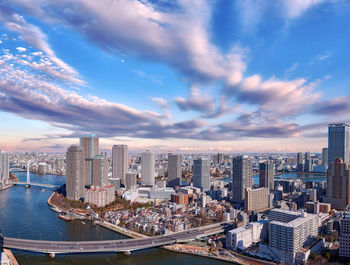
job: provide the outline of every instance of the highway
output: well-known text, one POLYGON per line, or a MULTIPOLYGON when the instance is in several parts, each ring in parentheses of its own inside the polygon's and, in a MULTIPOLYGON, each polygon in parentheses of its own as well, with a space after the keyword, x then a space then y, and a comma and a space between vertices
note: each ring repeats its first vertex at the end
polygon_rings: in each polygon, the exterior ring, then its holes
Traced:
POLYGON ((215 225, 205 226, 171 234, 162 236, 156 236, 147 238, 135 239, 114 240, 102 241, 50 241, 38 240, 20 239, 4 237, 3 240, 3 247, 5 248, 23 250, 34 252, 58 254, 81 253, 112 252, 124 252, 138 250, 166 245, 193 240, 200 237, 219 233, 223 231, 221 224, 217 224, 215 225))

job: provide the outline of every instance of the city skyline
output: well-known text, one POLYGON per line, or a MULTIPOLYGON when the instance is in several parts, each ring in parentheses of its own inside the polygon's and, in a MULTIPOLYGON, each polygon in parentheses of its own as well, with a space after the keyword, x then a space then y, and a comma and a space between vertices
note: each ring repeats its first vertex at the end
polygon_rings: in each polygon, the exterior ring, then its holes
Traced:
POLYGON ((288 1, 233 1, 229 3, 222 1, 176 1, 171 4, 161 1, 77 1, 73 4, 69 1, 54 2, 49 0, 34 1, 3 1, 0 5, 0 63, 2 70, 0 74, 0 109, 2 120, 0 136, 0 149, 8 151, 43 151, 64 153, 71 144, 76 144, 76 137, 90 132, 101 138, 100 150, 110 150, 114 144, 127 144, 130 150, 138 150, 194 152, 220 151, 225 152, 320 152, 327 144, 327 127, 329 123, 350 121, 348 83, 349 59, 347 48, 350 36, 348 28, 350 5, 344 0, 288 1))

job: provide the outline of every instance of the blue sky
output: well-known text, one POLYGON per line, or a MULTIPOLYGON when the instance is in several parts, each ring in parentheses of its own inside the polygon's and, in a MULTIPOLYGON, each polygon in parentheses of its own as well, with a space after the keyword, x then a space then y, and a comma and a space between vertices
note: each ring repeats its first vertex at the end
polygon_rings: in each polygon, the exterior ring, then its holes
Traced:
POLYGON ((327 123, 349 121, 350 106, 349 102, 350 38, 350 4, 344 0, 279 0, 275 1, 259 0, 196 0, 192 1, 136 0, 84 0, 70 1, 36 0, 13 0, 0 2, 0 116, 0 148, 12 151, 65 151, 68 145, 75 143, 80 134, 94 133, 102 138, 101 145, 104 150, 117 143, 127 144, 134 150, 150 148, 156 151, 224 151, 229 152, 320 151, 327 143, 327 123))

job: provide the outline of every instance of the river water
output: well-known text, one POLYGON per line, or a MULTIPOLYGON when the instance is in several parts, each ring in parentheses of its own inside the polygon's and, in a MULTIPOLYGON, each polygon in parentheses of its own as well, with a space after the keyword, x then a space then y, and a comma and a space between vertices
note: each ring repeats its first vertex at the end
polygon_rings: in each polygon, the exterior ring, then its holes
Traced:
MULTIPOLYGON (((88 221, 82 222, 78 220, 70 222, 66 222, 58 218, 56 213, 51 210, 47 203, 47 200, 53 191, 48 189, 32 188, 27 189, 21 186, 16 186, 6 190, 0 191, 0 228, 4 236, 34 239, 59 240, 104 240, 125 238, 124 236, 111 231, 102 227, 94 226, 88 221)), ((95 254, 73 255, 58 255, 53 259, 43 254, 39 254, 21 251, 13 251, 16 258, 20 265, 59 265, 73 264, 82 265, 119 264, 134 265, 158 265, 165 264, 169 265, 184 264, 201 264, 205 265, 214 264, 231 264, 197 256, 176 253, 157 248, 133 252, 129 257, 123 254, 95 254)), ((31 182, 60 185, 66 181, 64 176, 46 175, 39 175, 31 173, 31 182)), ((16 173, 20 181, 25 181, 26 177, 26 173, 16 173)))

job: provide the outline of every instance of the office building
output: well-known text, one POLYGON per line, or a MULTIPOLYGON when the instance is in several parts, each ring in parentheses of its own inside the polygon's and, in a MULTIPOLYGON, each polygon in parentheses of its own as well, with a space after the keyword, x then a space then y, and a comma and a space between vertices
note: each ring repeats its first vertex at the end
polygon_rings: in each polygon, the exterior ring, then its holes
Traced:
POLYGON ((299 171, 304 171, 303 155, 300 151, 297 155, 297 165, 296 170, 299 171))
POLYGON ((127 172, 126 175, 126 179, 125 186, 126 190, 128 190, 134 187, 137 187, 137 183, 136 176, 137 176, 136 172, 127 172))
POLYGON ((294 264, 297 252, 307 245, 311 243, 316 239, 318 231, 318 216, 313 214, 308 214, 304 212, 296 212, 278 209, 273 209, 268 213, 269 227, 269 247, 281 262, 288 264, 294 264))
POLYGON ((341 158, 344 163, 350 162, 349 154, 350 130, 350 125, 345 123, 341 123, 339 124, 329 124, 328 131, 328 165, 335 161, 336 158, 341 158))
POLYGON ((96 187, 101 187, 107 184, 108 184, 107 177, 108 179, 108 167, 109 169, 108 161, 104 156, 100 155, 96 155, 92 160, 92 185, 94 185, 96 187))
POLYGON ((182 155, 169 153, 168 156, 168 186, 173 187, 181 185, 182 173, 182 155))
POLYGON ((193 183, 194 186, 200 188, 204 192, 208 191, 210 188, 210 161, 206 158, 200 158, 194 160, 193 169, 193 175, 192 179, 193 183))
POLYGON ((68 148, 66 155, 66 195, 68 199, 73 200, 78 200, 84 197, 84 180, 83 169, 84 165, 83 150, 80 146, 73 145, 68 148))
POLYGON ((153 153, 149 150, 147 150, 141 154, 141 171, 142 185, 147 186, 154 186, 155 184, 155 157, 153 153))
POLYGON ((322 148, 322 165, 324 165, 328 166, 328 148, 322 148))
POLYGON ((343 163, 342 158, 336 158, 334 162, 330 163, 329 167, 327 171, 327 185, 326 198, 323 200, 332 204, 332 208, 337 209, 341 209, 345 210, 346 206, 350 204, 350 191, 349 187, 350 179, 350 163, 343 163))
POLYGON ((306 152, 305 154, 305 158, 304 171, 307 172, 312 172, 312 163, 311 156, 310 152, 306 152))
POLYGON ((121 184, 126 184, 126 174, 128 170, 128 146, 126 145, 114 145, 112 148, 112 174, 113 178, 118 178, 121 180, 121 184))
POLYGON ((269 192, 270 191, 274 189, 274 173, 275 167, 274 169, 274 164, 269 162, 261 163, 260 162, 259 169, 259 186, 261 187, 268 188, 269 192))
POLYGON ((340 222, 340 226, 339 245, 339 256, 343 257, 350 258, 350 212, 345 212, 343 217, 340 222))
POLYGON ((2 182, 7 182, 9 177, 9 156, 8 152, 1 151, 0 154, 1 154, 0 169, 0 180, 4 181, 2 182))
POLYGON ((92 185, 93 181, 92 172, 92 161, 93 157, 99 154, 99 138, 94 135, 83 135, 80 139, 80 145, 83 149, 84 163, 84 184, 87 185, 92 185))
POLYGON ((232 173, 232 177, 233 179, 232 183, 233 201, 239 203, 243 203, 245 199, 245 192, 247 188, 251 188, 253 184, 252 175, 253 175, 252 170, 252 161, 249 157, 243 156, 233 157, 232 173))
POLYGON ((258 211, 256 212, 267 210, 269 206, 269 193, 268 188, 262 188, 254 189, 248 188, 246 189, 245 200, 245 209, 248 211, 258 211))

